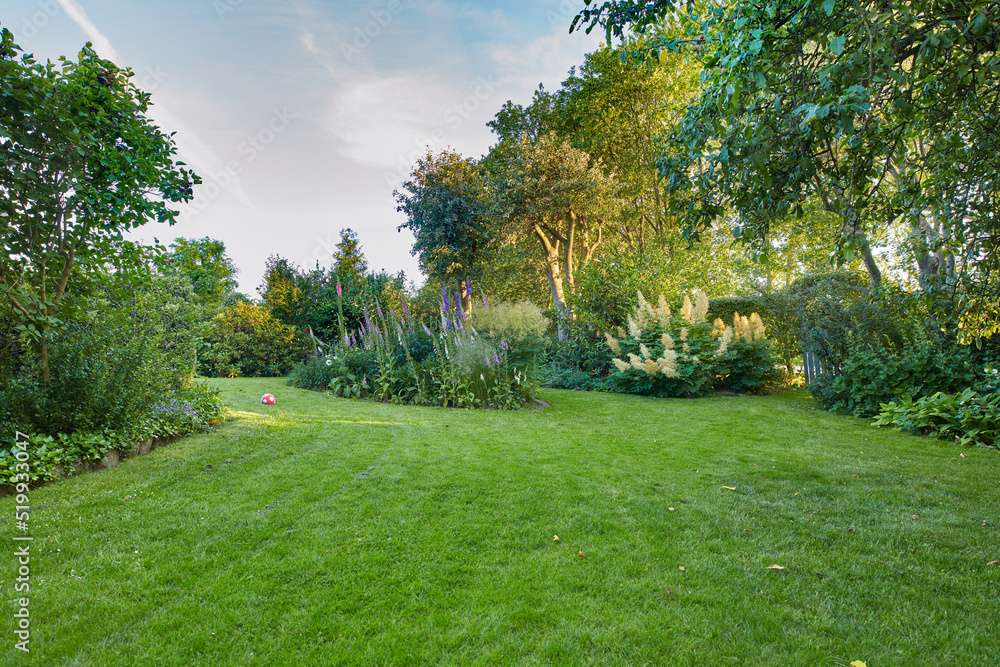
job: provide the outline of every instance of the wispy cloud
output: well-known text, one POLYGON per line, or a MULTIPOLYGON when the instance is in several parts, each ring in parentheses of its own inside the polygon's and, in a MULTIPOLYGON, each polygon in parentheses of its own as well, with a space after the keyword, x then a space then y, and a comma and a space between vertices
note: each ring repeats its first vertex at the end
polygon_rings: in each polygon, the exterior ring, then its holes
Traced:
MULTIPOLYGON (((201 176, 206 179, 226 171, 225 164, 206 143, 201 140, 194 131, 162 105, 153 103, 146 115, 150 118, 166 132, 177 132, 174 136, 179 158, 190 166, 201 176)), ((122 59, 110 41, 89 17, 83 7, 75 0, 57 0, 69 18, 77 24, 93 44, 95 51, 102 57, 121 65, 122 59)), ((228 189, 239 202, 249 207, 254 206, 239 181, 238 177, 234 177, 228 189)))

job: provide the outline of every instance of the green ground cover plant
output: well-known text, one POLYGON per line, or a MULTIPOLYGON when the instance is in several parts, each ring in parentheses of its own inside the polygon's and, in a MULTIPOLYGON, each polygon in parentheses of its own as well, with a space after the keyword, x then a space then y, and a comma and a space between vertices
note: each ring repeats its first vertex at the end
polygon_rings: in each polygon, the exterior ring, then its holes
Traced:
MULTIPOLYGON (((233 419, 216 432, 192 436, 106 471, 71 478, 31 491, 31 654, 25 655, 5 644, 0 662, 37 665, 558 664, 818 664, 995 665, 1000 654, 999 601, 997 451, 871 428, 868 422, 819 410, 804 393, 669 400, 611 394, 544 390, 548 409, 513 412, 443 409, 346 400, 290 387, 275 379, 219 379, 233 419), (278 397, 274 407, 259 404, 265 391, 278 397)), ((0 498, 0 518, 11 529, 15 500, 0 498)), ((2 586, 12 591, 13 560, 7 560, 2 586)))

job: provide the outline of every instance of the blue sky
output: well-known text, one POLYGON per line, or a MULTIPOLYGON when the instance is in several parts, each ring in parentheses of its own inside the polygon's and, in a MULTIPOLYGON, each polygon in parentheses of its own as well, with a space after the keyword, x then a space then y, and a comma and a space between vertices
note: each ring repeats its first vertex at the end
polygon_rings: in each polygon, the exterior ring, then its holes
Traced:
POLYGON ((598 35, 567 34, 568 25, 583 0, 504 1, 382 0, 351 2, 340 0, 177 0, 154 2, 115 0, 4 0, 0 22, 14 33, 19 44, 40 59, 74 56, 86 40, 93 41, 99 53, 133 69, 139 86, 152 93, 154 108, 150 114, 165 130, 176 131, 180 156, 206 180, 194 203, 181 208, 181 221, 173 227, 147 225, 135 237, 166 242, 177 236, 223 239, 240 270, 241 290, 255 297, 266 257, 275 252, 301 265, 329 264, 330 251, 345 226, 357 231, 372 269, 404 270, 420 283, 416 259, 410 255, 412 236, 395 230, 402 221, 391 195, 426 146, 436 149, 451 147, 471 157, 484 154, 493 141, 486 124, 507 99, 526 104, 539 83, 553 90, 599 41, 598 35))

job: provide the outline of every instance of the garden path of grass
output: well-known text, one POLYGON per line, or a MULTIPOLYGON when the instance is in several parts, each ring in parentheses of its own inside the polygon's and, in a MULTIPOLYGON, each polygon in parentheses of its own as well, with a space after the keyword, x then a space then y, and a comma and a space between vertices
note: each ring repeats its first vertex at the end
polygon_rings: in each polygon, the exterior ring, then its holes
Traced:
MULTIPOLYGON (((515 413, 462 411, 349 401, 286 387, 282 380, 218 380, 234 418, 216 432, 193 436, 110 470, 61 481, 32 491, 31 654, 13 650, 13 547, 3 548, 1 570, 8 611, 2 664, 71 665, 593 664, 818 665, 1000 665, 1000 577, 998 527, 1000 453, 872 429, 867 422, 817 411, 802 392, 759 398, 660 400, 548 390, 549 409, 515 413), (260 406, 264 391, 276 394, 277 406, 260 406)), ((14 500, 0 498, 0 524, 12 545, 14 500)))

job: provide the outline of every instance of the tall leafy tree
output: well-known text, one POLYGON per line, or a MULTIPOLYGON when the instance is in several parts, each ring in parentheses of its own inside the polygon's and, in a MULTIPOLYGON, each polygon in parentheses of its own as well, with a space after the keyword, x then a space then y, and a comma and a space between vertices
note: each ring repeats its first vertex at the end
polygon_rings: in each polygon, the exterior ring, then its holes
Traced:
POLYGON ((175 143, 145 116, 151 97, 131 83, 132 72, 99 57, 88 43, 75 61, 61 59, 59 64, 39 63, 21 52, 7 29, 0 31, 0 267, 0 290, 17 318, 19 333, 36 351, 44 382, 49 378, 49 330, 66 316, 66 296, 82 290, 99 268, 109 265, 121 268, 141 262, 139 249, 122 241, 122 233, 152 220, 171 223, 176 215, 169 204, 189 200, 197 177, 174 160, 175 143))
POLYGON ((497 236, 496 227, 491 221, 485 200, 487 194, 482 170, 474 159, 465 158, 450 149, 436 154, 429 153, 418 161, 410 177, 395 194, 399 212, 403 212, 408 218, 398 229, 411 229, 416 239, 411 253, 419 257, 421 269, 431 277, 446 282, 456 279, 465 286, 459 288, 463 309, 468 316, 472 309, 471 283, 481 277, 497 236))
POLYGON ((207 237, 199 239, 189 239, 181 237, 170 244, 168 252, 157 257, 156 264, 160 271, 166 275, 182 275, 190 281, 193 289, 195 302, 214 308, 219 308, 227 298, 237 290, 238 285, 235 276, 239 273, 232 260, 226 253, 226 248, 223 242, 207 237))
POLYGON ((609 37, 628 40, 630 33, 661 34, 663 24, 678 22, 687 35, 654 39, 652 52, 690 47, 704 62, 704 91, 674 135, 678 156, 665 160, 664 169, 673 187, 686 193, 687 235, 694 237, 731 207, 740 214, 737 237, 760 246, 776 220, 798 211, 813 198, 842 222, 831 243, 842 258, 861 257, 875 287, 883 276, 871 250, 871 236, 888 223, 901 218, 910 225, 921 282, 955 284, 956 258, 966 276, 976 277, 997 272, 999 153, 996 149, 1000 78, 1000 6, 989 0, 837 1, 786 0, 763 3, 712 2, 692 4, 669 0, 617 0, 594 4, 574 19, 574 25, 603 26, 609 37))
MULTIPOLYGON (((619 204, 617 184, 600 169, 586 152, 574 148, 551 133, 531 142, 527 137, 523 138, 490 187, 498 213, 506 221, 509 232, 516 235, 528 235, 535 239, 541 252, 554 306, 562 323, 571 318, 568 296, 575 288, 577 267, 590 262, 602 241, 606 221, 616 215, 619 204)), ((560 324, 561 335, 566 330, 560 324)))

